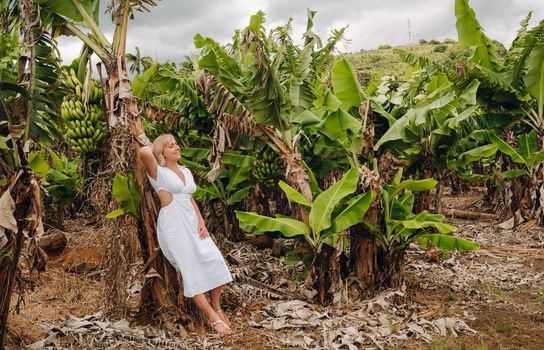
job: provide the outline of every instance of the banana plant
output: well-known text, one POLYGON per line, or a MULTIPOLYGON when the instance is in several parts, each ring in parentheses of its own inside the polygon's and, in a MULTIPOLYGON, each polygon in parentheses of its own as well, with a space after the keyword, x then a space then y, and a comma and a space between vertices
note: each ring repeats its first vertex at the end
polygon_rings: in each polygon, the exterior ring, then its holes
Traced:
POLYGON ((336 183, 321 193, 312 201, 308 200, 299 192, 281 180, 279 186, 285 193, 290 202, 302 205, 309 211, 309 222, 305 223, 297 219, 279 214, 274 218, 264 216, 249 212, 237 211, 236 214, 243 229, 254 234, 262 234, 266 232, 280 232, 284 237, 289 238, 301 235, 310 245, 316 254, 320 252, 325 244, 335 248, 341 238, 345 238, 345 230, 354 225, 360 223, 375 195, 370 191, 365 194, 353 195, 357 187, 359 177, 357 169, 352 168, 336 183))
MULTIPOLYGON (((200 184, 194 195, 195 199, 203 201, 209 210, 208 223, 210 230, 222 232, 232 241, 242 241, 246 238, 244 232, 240 229, 235 216, 234 209, 240 207, 240 202, 245 199, 250 191, 254 186, 250 178, 255 159, 253 156, 241 154, 227 150, 223 158, 223 169, 221 169, 217 178, 213 181, 200 184)), ((204 177, 209 168, 206 159, 210 153, 210 148, 185 148, 181 151, 184 158, 183 162, 191 168, 200 177, 204 177)))
MULTIPOLYGON (((198 188, 194 198, 210 201, 219 200, 226 206, 233 206, 243 200, 254 185, 248 182, 254 161, 254 157, 246 155, 231 153, 226 153, 223 162, 226 168, 221 171, 219 176, 215 181, 198 188)), ((205 150, 207 154, 210 150, 205 150)))
POLYGON ((413 240, 422 244, 431 242, 438 248, 444 250, 455 250, 466 251, 480 248, 478 243, 449 235, 457 229, 451 225, 444 223, 445 217, 439 214, 431 214, 426 211, 413 214, 415 197, 413 193, 427 191, 434 188, 438 182, 434 179, 414 180, 402 180, 402 168, 393 178, 391 184, 384 186, 381 199, 383 208, 383 228, 371 227, 371 231, 376 234, 376 243, 389 255, 394 255, 403 252, 413 240))
POLYGON ((52 203, 54 207, 61 208, 70 204, 82 189, 83 185, 83 177, 79 174, 78 169, 80 162, 79 156, 71 160, 64 154, 58 154, 51 149, 49 156, 52 161, 52 166, 50 166, 44 153, 38 152, 33 152, 29 154, 29 164, 37 176, 45 176, 45 181, 43 184, 48 196, 50 196, 54 199, 52 203))
MULTIPOLYGON (((232 133, 239 135, 254 130, 259 134, 262 134, 282 152, 285 167, 290 170, 287 175, 287 182, 301 191, 307 199, 312 199, 312 194, 308 181, 309 176, 305 170, 297 145, 301 136, 292 125, 292 120, 310 106, 315 98, 311 84, 316 81, 325 81, 333 61, 333 52, 338 42, 342 40, 345 28, 333 32, 324 46, 313 30, 313 17, 316 12, 309 11, 303 47, 296 46, 291 38, 291 22, 275 30, 267 38, 264 26, 264 13, 260 12, 251 17, 250 23, 244 30, 236 32, 228 50, 212 39, 196 35, 194 40, 196 46, 200 51, 201 58, 198 63, 199 69, 197 85, 200 94, 204 96, 210 111, 217 114, 216 135, 232 133), (225 119, 238 119, 232 123, 224 123, 225 119)), ((214 152, 218 161, 216 168, 220 167, 220 152, 214 152)), ((218 143, 214 148, 221 149, 222 145, 218 143)))
POLYGON ((280 182, 280 186, 285 193, 289 201, 303 206, 309 213, 307 223, 294 218, 278 214, 273 218, 250 212, 237 211, 236 215, 240 223, 240 227, 247 231, 258 235, 268 232, 277 232, 287 238, 302 236, 313 249, 314 257, 312 264, 313 277, 317 277, 317 291, 322 304, 325 299, 326 292, 330 284, 327 280, 328 273, 327 269, 325 245, 341 250, 347 243, 347 229, 363 221, 364 216, 375 196, 373 192, 368 192, 364 194, 355 194, 359 179, 359 171, 355 168, 350 168, 339 181, 318 195, 311 201, 285 182, 280 182))
POLYGON ((302 130, 306 137, 299 142, 299 146, 302 150, 303 155, 311 158, 310 162, 312 169, 319 174, 327 173, 332 169, 339 168, 360 167, 360 161, 362 136, 367 125, 366 120, 368 115, 360 115, 359 108, 365 99, 365 95, 357 79, 354 67, 346 59, 336 61, 333 65, 331 74, 332 90, 323 82, 314 82, 312 87, 315 97, 311 108, 305 110, 292 119, 292 123, 296 126, 295 130, 302 130))

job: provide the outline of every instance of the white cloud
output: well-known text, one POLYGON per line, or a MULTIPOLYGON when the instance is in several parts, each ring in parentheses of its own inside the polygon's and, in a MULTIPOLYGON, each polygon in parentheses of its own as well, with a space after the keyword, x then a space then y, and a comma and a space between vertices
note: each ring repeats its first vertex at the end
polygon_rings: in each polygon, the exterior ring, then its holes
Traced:
MULTIPOLYGON (((421 38, 432 39, 456 38, 454 10, 454 0, 383 0, 338 0, 334 1, 318 0, 307 1, 297 0, 238 0, 226 1, 210 0, 206 1, 172 0, 163 0, 149 13, 135 13, 136 19, 129 24, 127 50, 131 51, 138 46, 142 55, 147 55, 162 61, 180 61, 183 56, 195 51, 192 39, 197 32, 221 42, 229 41, 235 29, 243 28, 249 21, 251 15, 261 9, 267 14, 267 27, 272 28, 286 23, 289 17, 294 18, 293 29, 295 39, 299 39, 306 28, 306 9, 318 10, 314 22, 314 29, 324 40, 331 29, 349 25, 347 36, 351 41, 351 46, 339 49, 343 51, 353 51, 375 48, 381 44, 400 45, 407 43, 407 20, 410 19, 413 43, 421 38)), ((533 24, 544 17, 544 2, 531 0, 472 0, 470 3, 477 13, 477 17, 489 36, 500 41, 508 47, 513 39, 521 21, 529 11, 533 10, 533 24)), ((59 39, 63 59, 68 62, 79 55, 80 45, 76 38, 59 39)), ((104 30, 111 35, 113 28, 109 14, 104 14, 101 19, 104 30)))

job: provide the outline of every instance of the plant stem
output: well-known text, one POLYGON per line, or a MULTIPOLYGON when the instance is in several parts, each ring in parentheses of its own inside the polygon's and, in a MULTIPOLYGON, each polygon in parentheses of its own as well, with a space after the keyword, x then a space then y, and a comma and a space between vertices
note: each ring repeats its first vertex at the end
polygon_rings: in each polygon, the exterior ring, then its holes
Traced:
POLYGON ((72 32, 72 33, 78 37, 90 48, 95 52, 106 65, 110 65, 110 56, 105 49, 87 35, 81 31, 72 23, 66 22, 65 24, 66 28, 72 32))
POLYGON ((97 24, 78 0, 72 0, 75 6, 83 18, 94 34, 96 35, 98 43, 105 48, 110 48, 111 45, 100 29, 97 24))

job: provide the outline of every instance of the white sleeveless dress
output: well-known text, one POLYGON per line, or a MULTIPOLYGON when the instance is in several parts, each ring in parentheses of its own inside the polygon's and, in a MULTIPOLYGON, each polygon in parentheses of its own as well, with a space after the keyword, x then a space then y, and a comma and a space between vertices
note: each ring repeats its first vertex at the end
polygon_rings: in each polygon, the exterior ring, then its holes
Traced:
POLYGON ((198 218, 191 201, 192 195, 197 188, 189 168, 178 166, 185 177, 185 185, 177 174, 169 168, 157 166, 157 181, 147 175, 152 186, 156 192, 163 191, 172 193, 174 201, 159 210, 157 226, 157 233, 159 245, 164 255, 168 260, 182 274, 184 293, 185 297, 192 297, 232 281, 232 278, 225 261, 213 240, 209 237, 203 240, 199 236, 198 218))

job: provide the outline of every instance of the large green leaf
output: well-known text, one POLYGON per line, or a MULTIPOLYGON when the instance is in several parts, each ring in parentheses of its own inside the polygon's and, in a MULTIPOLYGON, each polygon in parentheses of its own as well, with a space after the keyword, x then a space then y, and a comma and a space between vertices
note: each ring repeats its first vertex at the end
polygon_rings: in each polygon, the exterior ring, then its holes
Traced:
POLYGON ((539 110, 539 115, 544 116, 544 69, 544 44, 534 48, 529 57, 528 64, 528 71, 524 78, 525 83, 528 91, 538 102, 539 110))
POLYGON ((429 241, 433 243, 436 247, 442 250, 452 250, 467 251, 474 250, 480 248, 480 244, 472 241, 459 238, 454 236, 441 234, 425 234, 418 236, 417 240, 425 244, 425 241, 429 241))
POLYGON ((28 160, 30 166, 37 176, 45 176, 47 173, 49 169, 49 165, 45 159, 44 158, 42 153, 35 152, 31 152, 29 155, 28 160))
POLYGON ((246 166, 241 166, 237 167, 233 167, 228 173, 228 183, 225 189, 228 192, 235 190, 237 185, 247 180, 252 169, 252 167, 246 166))
POLYGON ((280 181, 279 184, 280 188, 283 190, 287 197, 290 202, 293 202, 304 205, 310 208, 312 204, 310 200, 309 200, 300 193, 295 189, 283 181, 280 181))
POLYGON ((359 174, 358 169, 352 168, 335 184, 317 196, 311 208, 309 219, 309 223, 312 229, 314 236, 318 236, 320 232, 330 227, 331 225, 331 214, 335 207, 342 199, 356 190, 359 179, 359 174))
POLYGON ((495 68, 497 60, 495 53, 495 46, 491 41, 484 33, 477 19, 473 10, 470 6, 467 0, 455 0, 455 15, 457 19, 456 25, 458 36, 458 41, 461 48, 475 47, 475 51, 472 60, 489 69, 495 68))
POLYGON ((532 131, 526 134, 522 134, 519 138, 519 145, 517 150, 521 157, 527 161, 528 165, 531 165, 533 156, 535 154, 539 151, 539 147, 537 141, 537 136, 535 130, 530 130, 532 131))
POLYGON ((300 221, 295 219, 282 217, 278 218, 272 218, 265 216, 259 215, 255 213, 249 212, 236 211, 236 215, 240 223, 240 227, 245 231, 256 234, 262 234, 266 232, 279 232, 286 237, 292 237, 298 235, 302 235, 309 236, 309 229, 307 225, 300 221))
POLYGON ((36 0, 37 3, 45 9, 49 11, 57 14, 67 18, 75 22, 82 23, 84 20, 74 3, 74 1, 78 1, 98 25, 98 19, 100 3, 100 0, 36 0))
POLYGON ((323 120, 309 110, 304 110, 304 111, 295 117, 292 121, 293 123, 300 124, 304 126, 317 124, 321 122, 323 120))
POLYGON ((362 89, 357 79, 357 76, 353 65, 345 59, 340 60, 335 62, 332 69, 332 82, 334 94, 342 103, 342 108, 348 111, 350 107, 357 107, 360 105, 364 98, 362 89))
POLYGON ((473 149, 462 154, 461 157, 467 162, 471 162, 478 161, 481 159, 485 158, 489 158, 495 155, 498 149, 497 145, 493 144, 489 144, 487 145, 481 146, 473 149))
POLYGON ((390 222, 397 225, 400 225, 408 229, 417 230, 428 228, 433 228, 442 234, 445 234, 456 231, 456 227, 451 225, 436 221, 432 220, 426 220, 426 215, 418 215, 413 219, 397 221, 398 220, 391 220, 390 222))
POLYGON ((144 93, 148 86, 150 81, 154 76, 158 66, 154 64, 146 70, 143 74, 135 76, 132 82, 132 91, 135 97, 144 98, 144 93))
POLYGON ((228 205, 233 205, 241 201, 245 198, 246 198, 248 193, 253 187, 252 185, 249 185, 235 192, 231 195, 228 197, 227 202, 228 205))
POLYGON ((438 182, 434 179, 423 179, 421 180, 405 180, 395 185, 390 185, 389 195, 392 198, 400 193, 406 189, 411 191, 418 192, 426 191, 430 190, 436 186, 438 182))
POLYGON ((375 192, 367 192, 366 194, 362 194, 355 197, 347 207, 339 214, 335 217, 332 223, 331 229, 333 233, 337 233, 342 231, 354 225, 363 221, 363 218, 370 205, 373 201, 375 197, 375 192))
POLYGON ((137 218, 141 217, 140 216, 140 206, 141 198, 135 183, 132 174, 127 177, 117 174, 113 180, 112 193, 115 199, 122 204, 123 209, 131 214, 137 218))
POLYGON ((529 167, 528 160, 529 159, 524 159, 517 151, 508 144, 505 142, 494 133, 490 133, 489 136, 491 141, 498 147, 501 152, 509 156, 514 162, 524 164, 529 167))
POLYGON ((415 110, 409 110, 407 114, 395 121, 380 139, 376 143, 374 147, 374 151, 378 151, 380 147, 384 144, 388 142, 397 140, 401 140, 404 131, 409 124, 411 120, 415 117, 415 110))
POLYGON ((478 88, 480 86, 480 82, 476 79, 471 81, 471 82, 459 96, 460 101, 464 103, 465 104, 471 105, 475 105, 477 104, 477 100, 476 100, 478 88))

